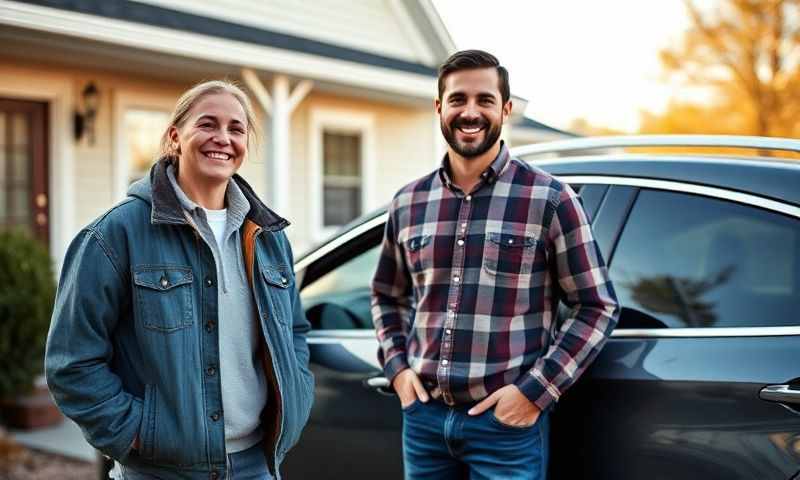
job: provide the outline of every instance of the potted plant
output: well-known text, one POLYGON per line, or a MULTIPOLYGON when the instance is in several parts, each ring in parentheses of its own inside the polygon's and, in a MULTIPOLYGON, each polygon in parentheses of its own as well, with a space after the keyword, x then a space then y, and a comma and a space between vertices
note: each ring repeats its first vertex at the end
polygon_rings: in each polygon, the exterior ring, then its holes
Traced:
POLYGON ((35 428, 61 421, 61 416, 51 399, 45 385, 36 383, 43 371, 44 350, 55 296, 55 284, 50 255, 42 244, 23 231, 0 232, 0 366, 0 417, 7 426, 14 428, 35 428))

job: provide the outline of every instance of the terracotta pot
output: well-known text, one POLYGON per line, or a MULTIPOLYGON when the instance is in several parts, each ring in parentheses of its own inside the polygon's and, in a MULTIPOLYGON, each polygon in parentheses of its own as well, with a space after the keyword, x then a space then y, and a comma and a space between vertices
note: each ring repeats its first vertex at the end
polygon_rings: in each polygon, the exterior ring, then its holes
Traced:
POLYGON ((0 416, 3 422, 8 428, 17 429, 35 429, 55 425, 62 421, 63 417, 53 401, 46 387, 38 387, 28 394, 0 399, 0 416))

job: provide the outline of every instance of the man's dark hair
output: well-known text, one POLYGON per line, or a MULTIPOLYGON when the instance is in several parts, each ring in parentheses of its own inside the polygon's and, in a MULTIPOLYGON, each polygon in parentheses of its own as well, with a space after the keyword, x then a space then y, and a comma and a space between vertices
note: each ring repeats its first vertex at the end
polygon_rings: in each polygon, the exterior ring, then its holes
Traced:
POLYGON ((497 58, 493 55, 487 52, 480 50, 464 50, 455 53, 448 58, 439 68, 438 75, 438 89, 439 99, 441 102, 445 87, 445 80, 448 75, 457 71, 495 67, 498 74, 498 82, 503 104, 507 103, 510 98, 510 89, 508 72, 505 67, 501 66, 497 58))

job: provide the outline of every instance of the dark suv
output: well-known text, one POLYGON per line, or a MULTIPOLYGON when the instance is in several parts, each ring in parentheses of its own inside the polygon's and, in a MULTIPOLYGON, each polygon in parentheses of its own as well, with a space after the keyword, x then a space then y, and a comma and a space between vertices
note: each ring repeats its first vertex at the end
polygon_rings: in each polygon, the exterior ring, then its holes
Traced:
MULTIPOLYGON (((736 147, 800 152, 800 141, 748 137, 666 136, 581 139, 514 149, 514 156, 530 161, 570 184, 581 196, 623 307, 619 324, 599 357, 573 389, 567 392, 553 411, 550 479, 790 479, 800 473, 800 163, 756 157, 625 153, 625 147, 643 146, 736 147), (584 155, 553 157, 578 150, 584 155)), ((314 410, 299 445, 291 452, 284 468, 288 478, 402 478, 400 408, 379 368, 369 306, 369 284, 375 268, 386 215, 383 210, 357 221, 297 262, 296 269, 306 312, 314 327, 308 339, 317 386, 314 410)))

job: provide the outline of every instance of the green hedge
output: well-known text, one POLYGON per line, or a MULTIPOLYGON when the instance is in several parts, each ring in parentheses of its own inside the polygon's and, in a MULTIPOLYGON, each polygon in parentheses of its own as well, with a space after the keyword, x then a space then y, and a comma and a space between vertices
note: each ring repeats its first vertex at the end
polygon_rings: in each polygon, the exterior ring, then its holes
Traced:
POLYGON ((55 285, 50 255, 44 246, 29 235, 18 231, 0 232, 0 366, 0 398, 30 391, 33 387, 35 378, 43 372, 44 349, 54 301, 55 285))

